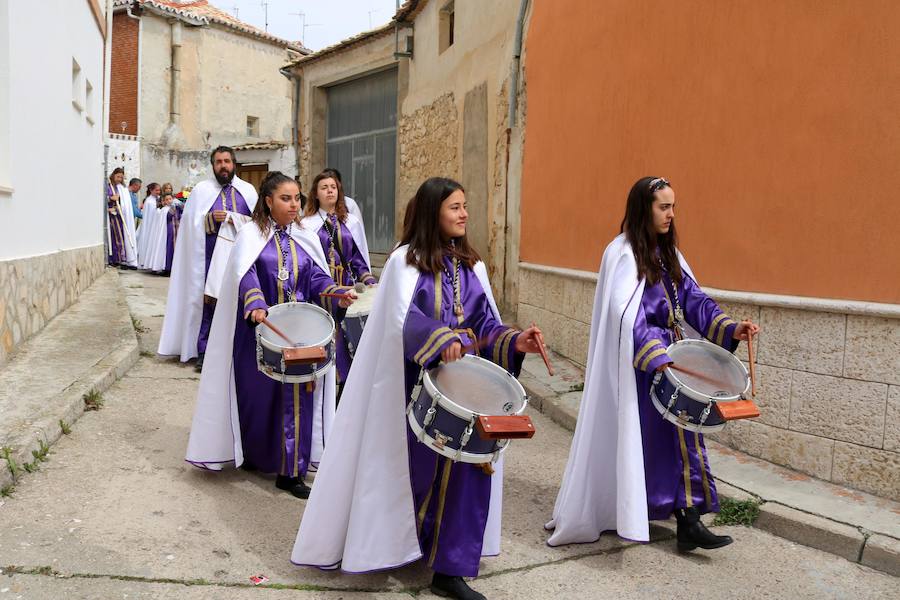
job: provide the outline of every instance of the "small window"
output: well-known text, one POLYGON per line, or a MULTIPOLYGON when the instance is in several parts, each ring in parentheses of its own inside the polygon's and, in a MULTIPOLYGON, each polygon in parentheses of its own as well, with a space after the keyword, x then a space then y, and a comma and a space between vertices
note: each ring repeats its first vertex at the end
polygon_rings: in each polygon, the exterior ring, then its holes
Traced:
POLYGON ((82 72, 81 68, 77 61, 73 57, 72 62, 72 105, 80 112, 84 111, 84 106, 82 72))
POLYGON ((443 52, 453 45, 455 34, 455 17, 454 2, 452 1, 445 5, 440 11, 439 16, 439 53, 443 52))
POLYGON ((258 117, 247 116, 247 135, 250 137, 259 137, 259 121, 258 117))
POLYGON ((94 109, 93 87, 90 81, 86 79, 85 88, 85 117, 89 124, 93 126, 95 122, 94 109))

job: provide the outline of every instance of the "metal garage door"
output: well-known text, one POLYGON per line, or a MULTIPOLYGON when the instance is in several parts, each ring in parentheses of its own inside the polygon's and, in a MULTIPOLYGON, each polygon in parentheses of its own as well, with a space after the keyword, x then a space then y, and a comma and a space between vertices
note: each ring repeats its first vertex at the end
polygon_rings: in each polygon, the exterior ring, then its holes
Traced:
POLYGON ((328 104, 326 165, 339 169, 343 177, 345 193, 357 201, 362 211, 368 243, 372 252, 387 253, 394 245, 397 100, 397 71, 392 69, 328 88, 328 104))

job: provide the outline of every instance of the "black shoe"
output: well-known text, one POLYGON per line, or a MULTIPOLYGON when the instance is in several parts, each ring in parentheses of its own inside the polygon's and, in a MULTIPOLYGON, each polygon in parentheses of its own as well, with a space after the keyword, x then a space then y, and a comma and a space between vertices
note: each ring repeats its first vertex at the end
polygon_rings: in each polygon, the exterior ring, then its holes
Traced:
POLYGON ((302 499, 307 499, 311 491, 310 487, 306 485, 302 478, 294 478, 281 475, 276 476, 276 487, 289 492, 296 497, 302 499))
POLYGON ((459 576, 451 576, 435 572, 433 578, 430 588, 433 594, 443 597, 448 597, 460 600, 486 600, 485 596, 471 589, 463 578, 459 576))
POLYGON ((204 361, 205 353, 200 353, 195 363, 195 369, 197 372, 201 372, 202 370, 203 365, 204 361))
POLYGON ((704 549, 717 549, 731 544, 734 540, 729 536, 718 536, 709 531, 700 519, 700 514, 696 507, 681 509, 676 509, 675 514, 677 521, 677 548, 679 552, 685 552, 693 550, 698 547, 704 549))
POLYGON ((254 464, 250 462, 245 459, 242 463, 239 468, 245 471, 252 472, 257 471, 258 469, 254 464))

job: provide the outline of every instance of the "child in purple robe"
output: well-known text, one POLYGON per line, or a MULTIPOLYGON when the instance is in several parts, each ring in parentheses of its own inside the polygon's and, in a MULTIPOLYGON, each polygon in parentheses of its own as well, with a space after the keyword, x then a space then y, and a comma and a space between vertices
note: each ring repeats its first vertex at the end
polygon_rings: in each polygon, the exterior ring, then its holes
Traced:
MULTIPOLYGON (((305 205, 303 224, 318 235, 327 259, 331 276, 338 286, 352 286, 359 284, 371 286, 377 283, 368 263, 368 247, 362 222, 348 211, 341 183, 330 171, 324 171, 315 177, 312 184, 310 197, 305 205)), ((337 370, 339 398, 352 361, 351 351, 343 331, 339 329, 336 335, 337 370)))
POLYGON ((353 300, 353 296, 336 298, 321 294, 339 291, 325 270, 326 265, 315 235, 302 229, 297 217, 300 205, 299 188, 294 180, 279 172, 269 173, 260 186, 259 197, 252 216, 253 221, 239 233, 229 265, 233 267, 223 283, 221 311, 216 311, 212 325, 210 351, 202 372, 197 407, 188 448, 187 460, 200 468, 219 469, 222 463, 234 463, 247 469, 277 474, 275 485, 299 498, 307 498, 311 490, 303 480, 313 460, 314 442, 321 451, 334 407, 333 371, 310 383, 282 383, 267 377, 258 370, 255 327, 267 317, 270 307, 287 302, 308 302, 320 304, 339 321, 353 300), (236 412, 238 424, 231 418, 236 412))
POLYGON ((718 511, 719 505, 702 435, 685 430, 664 419, 654 406, 650 396, 653 375, 672 363, 666 349, 680 338, 685 324, 701 334, 709 341, 734 352, 739 341, 759 332, 759 327, 747 321, 738 323, 723 312, 699 287, 677 249, 674 215, 675 195, 667 179, 647 177, 638 180, 630 191, 621 235, 607 248, 602 262, 592 322, 591 347, 582 406, 566 473, 548 529, 556 529, 547 543, 554 545, 594 541, 605 529, 616 529, 622 537, 646 541, 648 520, 667 520, 674 512, 677 522, 677 546, 680 551, 721 548, 732 543, 731 537, 714 535, 700 520, 700 514, 718 511), (630 408, 613 420, 601 416, 624 404, 630 408), (607 488, 618 492, 594 498, 591 490, 607 488), (630 440, 618 446, 604 446, 607 440, 630 440), (604 468, 596 469, 596 460, 604 460, 604 468), (609 377, 617 372, 619 379, 609 377))
POLYGON ((424 558, 434 573, 430 589, 438 595, 466 600, 484 600, 484 596, 470 588, 463 577, 476 577, 482 555, 499 553, 499 495, 502 488, 502 460, 496 467, 457 462, 438 454, 415 437, 404 414, 420 372, 458 359, 472 351, 516 374, 526 352, 539 352, 539 330, 535 327, 522 331, 503 325, 496 310, 485 267, 466 238, 467 215, 464 190, 456 181, 433 177, 421 185, 407 214, 401 246, 391 254, 381 279, 379 297, 367 323, 334 426, 342 431, 342 443, 328 448, 295 543, 292 560, 296 564, 356 572, 392 568, 424 558))

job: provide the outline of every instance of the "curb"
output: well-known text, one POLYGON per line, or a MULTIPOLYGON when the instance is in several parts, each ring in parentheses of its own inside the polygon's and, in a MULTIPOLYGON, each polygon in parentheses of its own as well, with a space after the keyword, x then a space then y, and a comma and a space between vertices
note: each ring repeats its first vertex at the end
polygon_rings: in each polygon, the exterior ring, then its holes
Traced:
MULTIPOLYGON (((759 516, 754 523, 754 527, 795 543, 814 548, 900 578, 900 540, 885 535, 869 532, 865 529, 799 510, 775 501, 770 501, 717 478, 716 485, 720 497, 738 501, 752 500, 759 503, 759 516)), ((574 431, 577 421, 581 392, 558 393, 531 375, 523 371, 519 379, 529 398, 529 405, 566 429, 574 431)))
POLYGON ((140 356, 138 341, 133 329, 120 343, 61 392, 51 403, 54 408, 53 414, 42 415, 29 425, 28 431, 8 437, 7 446, 13 449, 4 468, 0 468, 0 490, 10 490, 27 472, 22 466, 32 462, 41 451, 52 446, 63 435, 61 421, 70 426, 85 412, 84 395, 93 390, 103 393, 117 381, 136 363, 140 356), (15 462, 18 471, 15 475, 9 461, 15 462))

